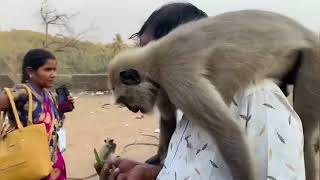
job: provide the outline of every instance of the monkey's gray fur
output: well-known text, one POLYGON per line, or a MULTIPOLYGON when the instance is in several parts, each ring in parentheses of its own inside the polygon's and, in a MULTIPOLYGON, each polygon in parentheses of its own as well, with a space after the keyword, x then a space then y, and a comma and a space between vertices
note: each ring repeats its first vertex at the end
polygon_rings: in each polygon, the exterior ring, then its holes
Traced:
POLYGON ((156 104, 161 111, 161 135, 158 155, 163 159, 166 154, 168 144, 175 126, 175 108, 181 109, 187 118, 200 125, 214 137, 221 152, 232 173, 235 180, 255 180, 255 172, 247 141, 245 136, 233 120, 228 108, 235 94, 255 82, 270 78, 281 81, 294 70, 295 77, 291 79, 294 86, 294 108, 302 120, 304 130, 305 144, 304 148, 307 180, 316 180, 314 144, 319 130, 320 106, 320 75, 319 41, 316 35, 295 21, 279 14, 264 11, 252 10, 239 11, 226 13, 213 17, 193 22, 180 26, 164 37, 141 48, 132 49, 119 54, 110 62, 108 70, 110 86, 118 103, 123 103, 131 110, 135 112, 140 111, 144 113, 151 111, 156 104))

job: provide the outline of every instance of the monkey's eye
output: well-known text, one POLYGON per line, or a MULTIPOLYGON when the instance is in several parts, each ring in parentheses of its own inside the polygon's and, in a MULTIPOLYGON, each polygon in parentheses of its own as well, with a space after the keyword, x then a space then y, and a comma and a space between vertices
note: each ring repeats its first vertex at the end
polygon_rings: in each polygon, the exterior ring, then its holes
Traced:
POLYGON ((140 75, 139 74, 137 70, 131 69, 130 69, 120 72, 120 79, 123 84, 130 85, 138 85, 141 81, 140 75))

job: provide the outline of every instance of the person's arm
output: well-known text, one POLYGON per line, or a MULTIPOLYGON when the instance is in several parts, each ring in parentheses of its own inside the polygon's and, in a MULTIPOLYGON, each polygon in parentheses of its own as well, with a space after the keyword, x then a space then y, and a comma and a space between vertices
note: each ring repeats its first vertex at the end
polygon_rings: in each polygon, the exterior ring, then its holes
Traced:
POLYGON ((0 95, 0 111, 7 111, 10 107, 9 99, 8 99, 7 95, 3 92, 1 92, 0 95))
MULTIPOLYGON (((14 100, 15 101, 22 99, 28 99, 27 92, 25 89, 18 85, 17 85, 12 88, 10 88, 10 90, 14 100)), ((0 111, 6 111, 10 109, 11 107, 9 100, 9 99, 6 94, 4 90, 2 91, 0 91, 0 111)), ((17 109, 21 108, 16 102, 17 109)))
POLYGON ((116 168, 117 167, 113 174, 111 176, 113 177, 110 179, 114 179, 118 180, 120 179, 135 180, 137 179, 142 180, 146 179, 147 180, 152 179, 156 179, 162 168, 161 166, 151 165, 134 161, 126 159, 115 158, 108 161, 106 161, 102 169, 102 170, 95 167, 97 172, 100 176, 107 177, 110 175, 109 170, 112 166, 113 164, 116 168))
MULTIPOLYGON (((0 139, 4 137, 5 137, 6 134, 14 129, 15 129, 15 123, 13 123, 7 119, 5 115, 4 114, 3 120, 4 120, 0 125, 0 139)), ((0 111, 6 112, 10 107, 10 103, 8 98, 4 92, 0 92, 0 111)))
MULTIPOLYGON (((0 138, 2 138, 7 135, 6 134, 10 132, 16 128, 16 124, 15 121, 10 120, 7 118, 5 118, 5 121, 1 124, 0 125, 0 138)), ((2 91, 1 93, 0 91, 0 111, 6 112, 7 111, 12 108, 11 107, 10 102, 8 97, 5 92, 6 91, 2 91)), ((21 98, 27 98, 27 94, 26 90, 22 88, 15 87, 11 89, 11 92, 14 100, 16 101, 21 98)), ((15 103, 16 104, 18 111, 24 105, 15 103)))

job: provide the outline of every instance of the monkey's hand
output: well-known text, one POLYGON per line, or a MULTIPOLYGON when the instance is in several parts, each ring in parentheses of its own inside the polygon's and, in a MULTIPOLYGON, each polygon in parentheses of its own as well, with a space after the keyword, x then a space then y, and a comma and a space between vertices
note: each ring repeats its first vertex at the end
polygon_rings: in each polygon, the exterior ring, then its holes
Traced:
MULTIPOLYGON (((107 138, 104 142, 105 142, 105 145, 103 145, 99 153, 99 155, 96 149, 94 147, 94 153, 96 161, 94 165, 94 166, 97 170, 101 170, 103 168, 104 164, 105 161, 111 158, 111 155, 115 152, 116 148, 116 142, 115 144, 113 139, 111 139, 107 138)), ((116 167, 112 167, 112 169, 110 169, 110 172, 113 172, 115 168, 116 167)))

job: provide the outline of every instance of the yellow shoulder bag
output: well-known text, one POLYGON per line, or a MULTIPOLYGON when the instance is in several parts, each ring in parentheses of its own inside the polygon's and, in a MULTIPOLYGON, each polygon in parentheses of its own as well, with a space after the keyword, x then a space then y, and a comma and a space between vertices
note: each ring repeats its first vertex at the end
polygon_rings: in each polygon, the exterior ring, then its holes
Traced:
MULTIPOLYGON (((33 109, 32 106, 33 104, 31 91, 29 87, 25 85, 22 86, 27 90, 29 99, 28 120, 28 126, 24 128, 21 123, 11 91, 7 88, 3 88, 9 99, 17 126, 17 129, 7 134, 5 138, 0 141, 0 180, 38 180, 42 178, 46 177, 51 173, 52 169, 52 163, 50 159, 49 143, 50 137, 48 137, 44 123, 38 124, 33 124, 32 113, 33 109)), ((51 135, 52 128, 50 132, 51 135)))

